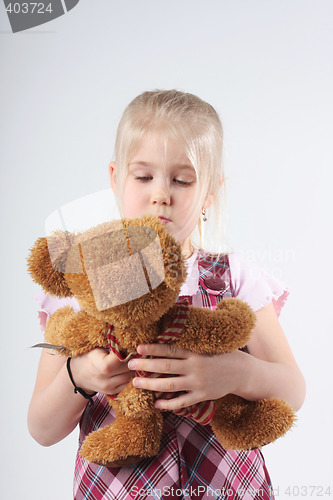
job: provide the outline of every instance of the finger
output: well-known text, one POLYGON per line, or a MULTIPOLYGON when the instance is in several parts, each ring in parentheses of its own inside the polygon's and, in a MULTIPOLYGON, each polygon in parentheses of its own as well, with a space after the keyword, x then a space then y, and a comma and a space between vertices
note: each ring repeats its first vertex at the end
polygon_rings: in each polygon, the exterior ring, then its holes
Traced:
POLYGON ((112 353, 108 353, 105 349, 94 349, 91 354, 91 361, 97 370, 102 373, 106 375, 110 374, 111 375, 115 375, 124 373, 128 372, 127 363, 120 361, 116 355, 112 353))
POLYGON ((157 399, 155 403, 155 407, 160 410, 167 411, 178 411, 184 408, 186 408, 194 404, 198 403, 198 400, 190 393, 186 393, 179 396, 169 399, 157 399))
POLYGON ((108 381, 104 381, 99 391, 97 391, 108 395, 112 395, 119 394, 128 384, 132 377, 131 372, 113 377, 108 381))
POLYGON ((155 343, 153 344, 149 344, 139 345, 137 348, 137 352, 142 355, 149 355, 157 357, 165 357, 181 359, 185 359, 189 357, 190 351, 183 349, 179 348, 173 343, 163 344, 155 343))
POLYGON ((186 380, 184 380, 184 377, 168 377, 164 378, 144 377, 135 377, 133 380, 133 385, 137 388, 144 389, 156 392, 179 392, 184 390, 186 386, 186 380))
POLYGON ((152 373, 169 374, 177 374, 179 375, 184 374, 184 364, 181 360, 177 359, 163 358, 155 358, 151 359, 143 358, 136 358, 128 361, 128 368, 131 370, 144 371, 152 373))

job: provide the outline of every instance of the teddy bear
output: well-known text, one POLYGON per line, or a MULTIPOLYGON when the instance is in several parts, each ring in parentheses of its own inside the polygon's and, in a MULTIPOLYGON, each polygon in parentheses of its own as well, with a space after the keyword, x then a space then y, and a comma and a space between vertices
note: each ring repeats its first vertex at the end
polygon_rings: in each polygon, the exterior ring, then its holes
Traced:
MULTIPOLYGON (((212 355, 228 353, 246 346, 255 323, 255 315, 246 302, 233 298, 222 299, 214 310, 198 308, 178 299, 181 286, 186 278, 186 267, 180 245, 167 230, 163 222, 152 215, 135 219, 124 219, 107 222, 77 234, 59 230, 46 238, 39 238, 32 247, 28 259, 29 273, 45 292, 60 297, 76 297, 82 310, 75 313, 70 306, 62 307, 52 314, 48 320, 45 333, 45 341, 54 347, 60 346, 60 354, 69 358, 79 356, 97 347, 110 349, 125 362, 132 356, 138 356, 136 349, 138 345, 156 342, 173 342, 176 346, 201 354, 212 355)), ((88 434, 79 452, 86 460, 105 466, 120 466, 132 464, 158 454, 163 424, 163 413, 154 406, 156 392, 135 388, 131 381, 116 397, 105 395, 116 413, 114 423, 88 434)), ((257 401, 248 401, 236 395, 229 394, 215 401, 209 401, 178 410, 177 414, 192 418, 203 425, 210 425, 220 443, 227 449, 251 449, 261 447, 284 435, 294 423, 295 415, 290 405, 276 398, 257 401)), ((153 374, 138 373, 143 377, 153 374)))

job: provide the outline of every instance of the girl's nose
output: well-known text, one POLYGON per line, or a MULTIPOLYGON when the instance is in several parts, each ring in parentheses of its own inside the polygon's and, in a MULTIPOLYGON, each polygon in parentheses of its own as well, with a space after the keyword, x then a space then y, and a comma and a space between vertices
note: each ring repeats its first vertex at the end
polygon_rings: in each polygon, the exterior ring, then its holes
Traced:
POLYGON ((157 189, 155 189, 153 193, 151 198, 153 204, 164 204, 169 205, 170 203, 170 193, 166 186, 161 186, 157 189))

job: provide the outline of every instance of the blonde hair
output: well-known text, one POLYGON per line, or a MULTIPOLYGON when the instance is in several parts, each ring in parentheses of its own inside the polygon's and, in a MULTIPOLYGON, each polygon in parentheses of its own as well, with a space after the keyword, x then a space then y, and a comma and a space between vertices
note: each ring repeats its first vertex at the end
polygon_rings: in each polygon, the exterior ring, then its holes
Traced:
MULTIPOLYGON (((129 164, 132 157, 143 138, 150 134, 160 132, 167 138, 183 145, 184 151, 196 172, 198 189, 200 189, 200 202, 202 203, 208 194, 212 195, 215 212, 215 226, 214 232, 221 227, 221 205, 219 195, 221 183, 224 177, 222 161, 223 130, 218 114, 212 106, 195 95, 172 89, 173 90, 157 90, 144 92, 131 101, 125 109, 117 129, 114 156, 117 167, 117 201, 120 206, 121 195, 129 164)), ((205 242, 202 226, 207 226, 199 220, 198 227, 200 242, 198 246, 202 246, 205 242)), ((212 220, 212 213, 207 211, 207 218, 212 220)))

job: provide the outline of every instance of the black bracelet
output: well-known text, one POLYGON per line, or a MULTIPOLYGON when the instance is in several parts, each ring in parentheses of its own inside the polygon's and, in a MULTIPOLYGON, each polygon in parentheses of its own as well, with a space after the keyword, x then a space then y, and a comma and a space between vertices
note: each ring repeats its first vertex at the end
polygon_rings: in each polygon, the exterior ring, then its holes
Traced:
POLYGON ((93 404, 93 397, 98 393, 96 392, 92 393, 94 394, 88 394, 81 388, 76 386, 71 372, 70 365, 71 357, 67 358, 67 369, 69 377, 74 387, 74 391, 75 395, 77 393, 81 394, 84 398, 89 400, 89 406, 92 406, 93 404))

